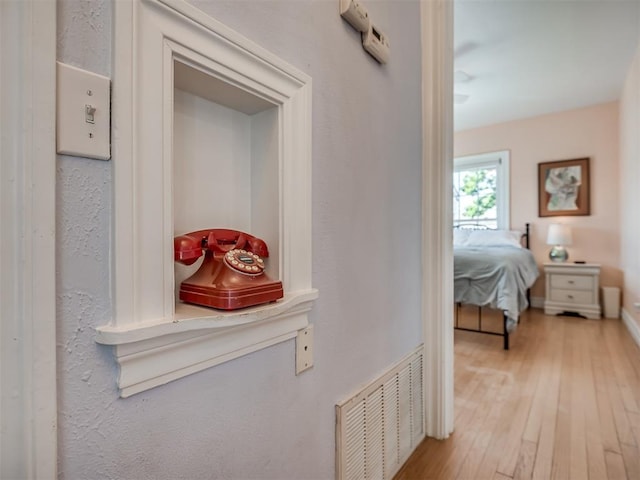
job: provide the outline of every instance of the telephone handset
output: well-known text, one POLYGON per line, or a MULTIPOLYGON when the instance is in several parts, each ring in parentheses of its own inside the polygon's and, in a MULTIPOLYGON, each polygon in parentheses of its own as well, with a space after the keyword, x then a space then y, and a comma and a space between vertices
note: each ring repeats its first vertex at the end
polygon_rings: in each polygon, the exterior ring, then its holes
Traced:
POLYGON ((227 310, 232 310, 275 301, 283 297, 282 283, 271 279, 265 272, 264 260, 269 254, 267 246, 263 240, 243 232, 226 229, 211 229, 192 232, 174 238, 174 260, 183 264, 192 265, 204 252, 205 258, 197 272, 181 284, 179 295, 180 301, 227 310))

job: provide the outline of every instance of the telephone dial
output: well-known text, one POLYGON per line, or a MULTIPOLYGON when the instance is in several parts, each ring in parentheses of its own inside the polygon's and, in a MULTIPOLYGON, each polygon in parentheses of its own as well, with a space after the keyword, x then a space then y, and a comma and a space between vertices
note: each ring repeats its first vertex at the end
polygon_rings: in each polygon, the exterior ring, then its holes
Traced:
POLYGON ((181 283, 179 297, 184 302, 226 310, 232 310, 275 301, 283 297, 282 282, 271 279, 264 271, 265 267, 263 258, 269 255, 267 245, 263 240, 243 232, 225 229, 210 229, 192 232, 174 238, 174 260, 183 264, 191 265, 205 253, 204 261, 196 273, 181 283))

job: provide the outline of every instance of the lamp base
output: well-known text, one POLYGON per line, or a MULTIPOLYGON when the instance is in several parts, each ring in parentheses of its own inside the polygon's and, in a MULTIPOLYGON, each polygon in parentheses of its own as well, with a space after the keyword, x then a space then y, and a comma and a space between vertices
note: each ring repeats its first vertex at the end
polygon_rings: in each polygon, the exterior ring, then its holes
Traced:
POLYGON ((567 251, 564 247, 560 246, 554 246, 549 253, 549 257, 551 261, 556 262, 565 262, 568 260, 569 256, 567 251))

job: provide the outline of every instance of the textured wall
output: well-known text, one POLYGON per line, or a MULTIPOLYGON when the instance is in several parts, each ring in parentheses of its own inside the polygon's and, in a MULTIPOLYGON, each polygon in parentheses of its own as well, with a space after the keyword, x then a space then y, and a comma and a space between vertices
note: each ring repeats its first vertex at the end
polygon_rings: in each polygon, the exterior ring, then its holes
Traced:
MULTIPOLYGON (((257 1, 194 2, 198 7, 313 77, 313 281, 321 295, 310 317, 315 326, 315 367, 297 378, 294 374, 294 341, 289 341, 126 399, 117 398, 115 362, 111 348, 93 343, 93 328, 107 322, 110 316, 109 263, 113 253, 110 235, 112 196, 111 163, 68 157, 58 158, 58 362, 59 384, 59 469, 61 478, 189 478, 334 478, 334 405, 420 344, 421 116, 419 1, 371 1, 366 4, 381 29, 390 36, 392 54, 389 65, 381 67, 361 49, 359 34, 338 17, 338 1, 257 1)), ((58 2, 59 60, 110 76, 111 2, 64 0, 58 2)))
MULTIPOLYGON (((562 222, 571 226, 573 234, 573 245, 568 247, 570 261, 579 260, 601 264, 601 285, 622 286, 622 273, 620 269, 620 224, 618 206, 618 102, 612 102, 590 107, 514 121, 455 133, 455 156, 462 156, 500 150, 510 150, 510 185, 511 205, 510 212, 512 228, 523 228, 526 222, 532 223, 532 250, 539 264, 547 262, 550 247, 546 245, 547 228, 550 223, 562 222), (538 217, 538 195, 537 164, 541 162, 590 157, 590 216, 538 217)), ((542 274, 532 290, 532 296, 544 297, 544 275, 542 274)))

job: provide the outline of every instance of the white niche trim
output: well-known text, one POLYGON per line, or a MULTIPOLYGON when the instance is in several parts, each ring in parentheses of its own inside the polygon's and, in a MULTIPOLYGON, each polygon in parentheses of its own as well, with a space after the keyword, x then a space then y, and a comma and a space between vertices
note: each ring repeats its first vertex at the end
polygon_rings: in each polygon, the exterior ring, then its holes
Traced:
MULTIPOLYGON (((311 78, 182 0, 137 0, 115 3, 113 99, 114 245, 112 265, 113 317, 109 324, 97 328, 96 342, 114 346, 120 369, 118 384, 123 398, 294 337, 309 324, 307 315, 319 293, 311 285, 311 78), (249 232, 266 240, 271 251, 269 273, 282 281, 286 297, 278 302, 227 313, 185 304, 175 301, 176 283, 173 256, 173 239, 176 227, 174 188, 174 93, 177 88, 241 115, 259 115, 258 126, 270 122, 258 137, 273 136, 268 141, 270 160, 259 159, 258 171, 269 170, 269 184, 261 188, 259 173, 251 173, 252 190, 260 190, 242 225, 251 225, 249 232), (261 206, 263 190, 270 192, 268 207, 261 206)), ((200 228, 234 228, 234 226, 210 224, 200 228)))

